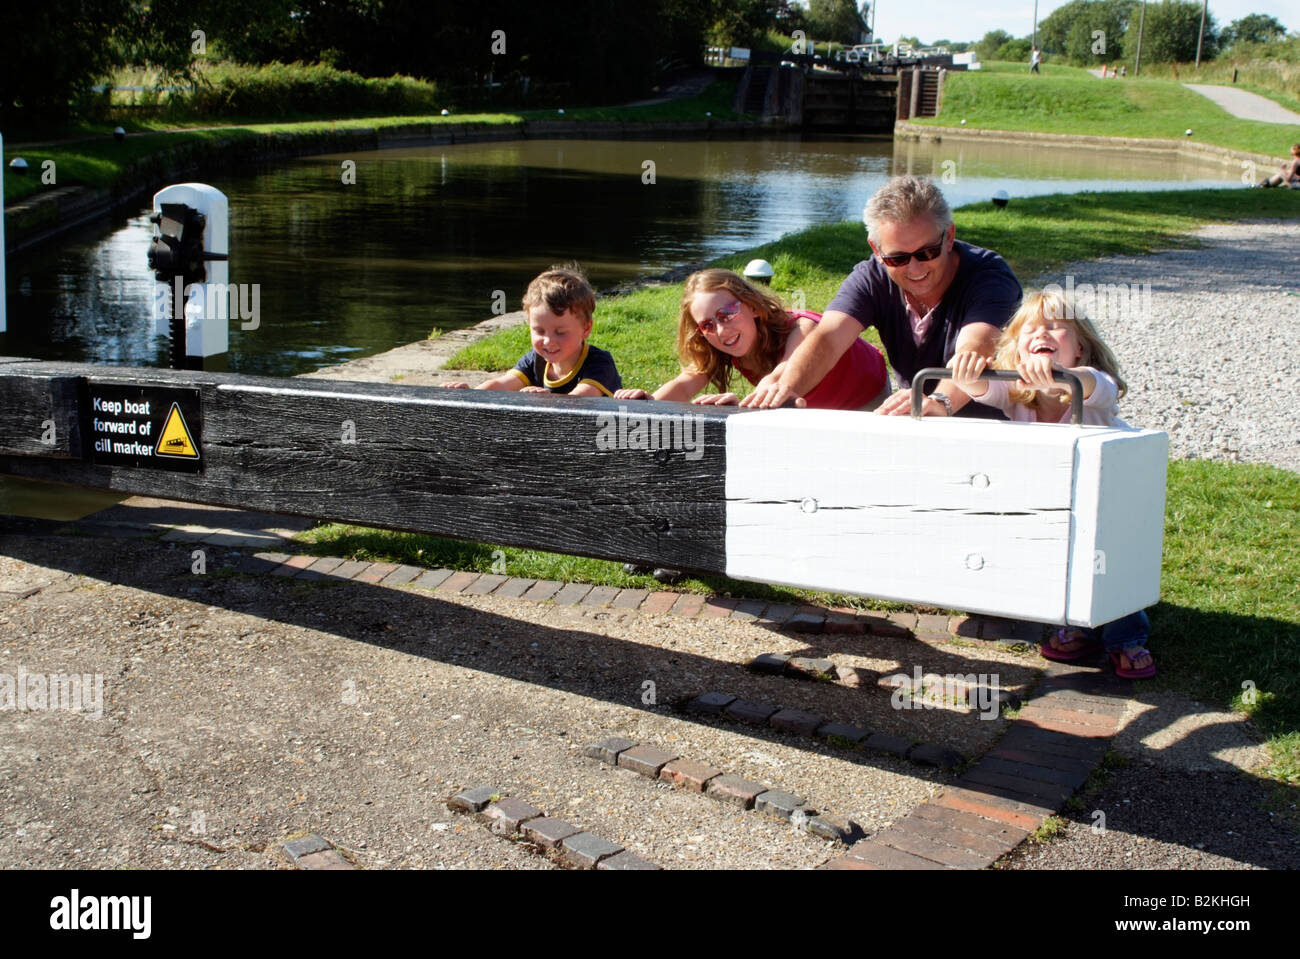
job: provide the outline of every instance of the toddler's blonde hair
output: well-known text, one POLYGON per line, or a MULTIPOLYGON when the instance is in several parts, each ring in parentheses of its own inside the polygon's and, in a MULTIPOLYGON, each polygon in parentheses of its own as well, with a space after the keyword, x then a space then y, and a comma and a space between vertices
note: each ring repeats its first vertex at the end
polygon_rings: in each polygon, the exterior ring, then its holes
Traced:
MULTIPOLYGON (((1025 323, 1063 320, 1073 323, 1082 351, 1079 363, 1106 373, 1116 380, 1119 398, 1127 392, 1127 385, 1120 375, 1118 363, 1113 353, 1101 338, 1091 321, 1071 297, 1052 291, 1028 293, 1001 336, 997 345, 993 364, 996 369, 1015 370, 1019 363, 1018 340, 1025 323)), ((1012 401, 1030 408, 1036 408, 1040 394, 1036 391, 1012 389, 1008 392, 1012 401)))

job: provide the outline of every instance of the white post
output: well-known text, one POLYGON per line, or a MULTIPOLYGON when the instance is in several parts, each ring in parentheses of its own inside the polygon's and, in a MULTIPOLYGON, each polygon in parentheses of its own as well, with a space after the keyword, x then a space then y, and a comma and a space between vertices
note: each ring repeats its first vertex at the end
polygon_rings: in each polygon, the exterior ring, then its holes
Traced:
POLYGON ((0 333, 6 332, 6 295, 5 262, 4 215, 3 189, 4 161, 3 136, 0 134, 0 333))
MULTIPOLYGON (((244 298, 241 294, 231 295, 228 266, 225 260, 205 261, 206 282, 192 284, 181 296, 185 320, 185 339, 183 355, 204 358, 223 355, 228 352, 229 328, 231 320, 239 320, 239 307, 244 298)), ((213 186, 199 183, 169 185, 156 193, 153 200, 154 213, 161 213, 163 204, 183 204, 205 215, 204 253, 229 254, 229 222, 227 197, 213 186)), ((178 309, 174 287, 167 291, 160 282, 155 297, 155 304, 170 304, 172 310, 178 309)), ((156 331, 162 334, 169 333, 170 312, 155 309, 156 331)))

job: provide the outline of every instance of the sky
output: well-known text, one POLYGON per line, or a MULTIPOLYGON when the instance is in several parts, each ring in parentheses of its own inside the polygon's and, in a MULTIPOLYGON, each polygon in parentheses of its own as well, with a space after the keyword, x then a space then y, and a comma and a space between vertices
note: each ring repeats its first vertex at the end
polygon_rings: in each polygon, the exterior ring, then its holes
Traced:
MULTIPOLYGON (((991 30, 1002 29, 1017 37, 1030 35, 1033 22, 1034 0, 897 0, 879 0, 875 24, 877 36, 892 42, 901 35, 916 36, 927 43, 942 39, 975 41, 991 30)), ((1272 15, 1293 32, 1300 30, 1300 11, 1295 0, 1210 0, 1209 11, 1219 27, 1254 12, 1272 15)), ((1040 22, 1052 11, 1064 5, 1069 0, 1038 0, 1038 17, 1040 22)))

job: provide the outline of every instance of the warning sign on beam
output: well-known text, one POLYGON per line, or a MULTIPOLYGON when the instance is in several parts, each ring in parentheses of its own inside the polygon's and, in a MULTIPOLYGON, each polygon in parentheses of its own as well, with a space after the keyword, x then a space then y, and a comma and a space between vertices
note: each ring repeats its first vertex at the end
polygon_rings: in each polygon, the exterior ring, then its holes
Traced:
POLYGON ((89 388, 88 414, 83 420, 83 428, 90 441, 91 461, 96 464, 195 472, 202 470, 201 435, 202 426, 199 391, 194 389, 130 386, 90 383, 89 388))

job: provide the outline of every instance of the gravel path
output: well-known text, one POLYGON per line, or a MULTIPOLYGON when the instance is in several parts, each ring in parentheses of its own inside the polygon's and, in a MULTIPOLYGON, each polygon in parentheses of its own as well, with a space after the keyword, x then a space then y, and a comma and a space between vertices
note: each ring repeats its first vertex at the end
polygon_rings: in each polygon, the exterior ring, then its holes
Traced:
POLYGON ((1120 414, 1130 425, 1165 430, 1171 437, 1171 456, 1269 464, 1300 472, 1300 424, 1293 409, 1300 392, 1300 371, 1293 359, 1300 337, 1300 222, 1273 220, 1209 225, 1194 234, 1204 246, 1137 257, 1114 257, 1074 264, 1032 280, 1036 289, 1052 283, 1073 289, 1118 358, 1130 391, 1120 402, 1120 414), (1124 288, 1126 295, 1116 296, 1116 285, 1124 288))
POLYGON ((1300 124, 1300 115, 1263 96, 1244 90, 1226 86, 1198 84, 1182 84, 1187 88, 1206 97, 1236 117, 1243 119, 1282 124, 1300 124))

